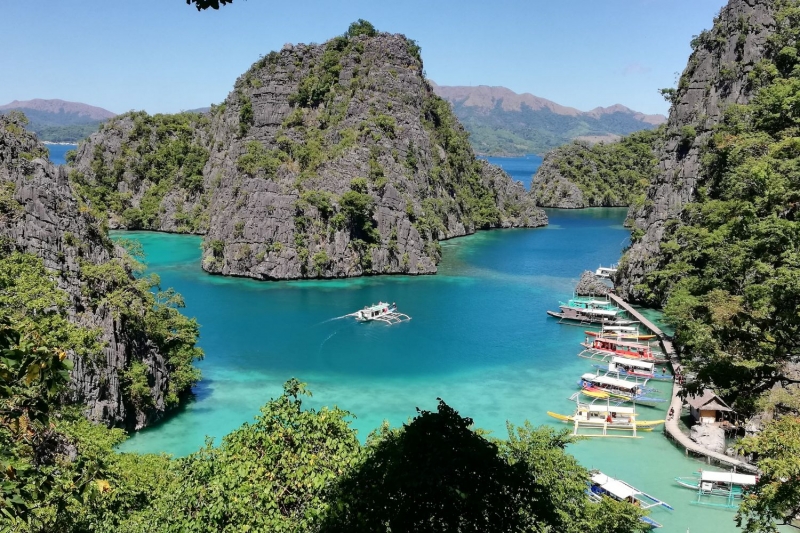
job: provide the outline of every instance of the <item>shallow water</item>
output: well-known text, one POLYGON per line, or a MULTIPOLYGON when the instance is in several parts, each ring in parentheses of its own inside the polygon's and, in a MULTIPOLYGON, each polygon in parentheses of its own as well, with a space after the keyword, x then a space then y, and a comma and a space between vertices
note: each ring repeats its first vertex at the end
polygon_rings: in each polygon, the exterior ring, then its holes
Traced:
MULTIPOLYGON (((337 405, 358 415, 352 422, 362 439, 385 419, 397 426, 415 415, 415 408, 435 409, 437 396, 497 436, 505 436, 505 423, 560 424, 545 412, 571 413, 574 405, 567 399, 576 389, 576 379, 592 366, 577 356, 584 328, 560 325, 544 313, 569 297, 581 271, 616 262, 629 234, 622 226, 626 209, 591 209, 577 211, 549 210, 550 226, 540 229, 489 231, 443 243, 443 258, 436 277, 384 276, 351 280, 288 282, 265 282, 209 276, 200 269, 200 237, 139 232, 116 234, 142 242, 149 268, 161 276, 163 287, 173 287, 185 296, 187 315, 198 317, 206 359, 199 363, 205 377, 195 389, 195 399, 165 423, 135 435, 121 446, 122 451, 157 452, 185 455, 197 449, 208 435, 218 439, 258 413, 259 406, 280 393, 282 383, 293 376, 307 382, 314 395, 307 406, 337 405), (341 316, 379 300, 397 302, 399 310, 412 316, 412 321, 398 325, 358 324, 341 316)), ((706 465, 689 458, 665 439, 659 429, 638 439, 588 439, 569 448, 586 467, 598 468, 674 505, 676 511, 654 510, 652 517, 665 525, 663 532, 734 532, 733 512, 690 505, 695 494, 674 484, 674 476, 687 476, 706 465)), ((494 160, 518 175, 526 172, 524 159, 494 160)), ((665 409, 639 408, 641 419, 664 419, 665 409)), ((670 385, 661 384, 665 399, 670 385)))

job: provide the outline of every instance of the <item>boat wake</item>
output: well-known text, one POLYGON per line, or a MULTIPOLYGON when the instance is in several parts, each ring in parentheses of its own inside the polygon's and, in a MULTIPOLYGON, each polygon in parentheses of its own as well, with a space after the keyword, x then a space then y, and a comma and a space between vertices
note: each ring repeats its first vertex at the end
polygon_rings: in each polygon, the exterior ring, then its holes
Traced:
POLYGON ((321 354, 324 346, 328 341, 329 340, 338 333, 338 330, 332 333, 324 340, 322 342, 319 347, 318 354, 321 354))

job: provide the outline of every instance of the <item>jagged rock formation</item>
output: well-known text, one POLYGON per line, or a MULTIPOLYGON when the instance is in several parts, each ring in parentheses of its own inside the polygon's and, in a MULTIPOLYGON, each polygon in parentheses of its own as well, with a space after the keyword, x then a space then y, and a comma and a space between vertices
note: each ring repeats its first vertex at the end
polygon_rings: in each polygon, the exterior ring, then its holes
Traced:
POLYGON ((617 276, 618 291, 623 297, 635 301, 643 295, 637 287, 655 266, 666 224, 679 216, 683 207, 694 198, 701 167, 700 148, 710 135, 713 127, 721 121, 725 107, 731 103, 745 104, 753 97, 753 89, 747 76, 764 55, 768 36, 774 31, 773 2, 768 0, 732 0, 721 11, 710 31, 704 32, 692 42, 694 51, 674 93, 670 96, 672 103, 666 129, 666 142, 658 151, 659 171, 648 188, 645 202, 631 208, 629 215, 634 225, 631 248, 621 260, 617 276))
POLYGON ((106 302, 88 295, 86 282, 81 275, 85 265, 106 265, 116 257, 121 257, 125 252, 114 247, 105 230, 80 203, 73 191, 65 170, 52 164, 47 158, 47 150, 34 136, 23 129, 24 124, 13 116, 0 116, 0 184, 13 190, 13 198, 18 207, 13 216, 0 216, 0 239, 15 249, 41 258, 46 268, 56 274, 54 278, 69 297, 68 313, 72 322, 87 328, 99 328, 104 350, 90 359, 71 354, 74 364, 70 384, 72 400, 85 405, 88 418, 110 425, 138 429, 160 418, 168 408, 171 366, 153 340, 124 318, 113 312, 106 302), (126 393, 123 374, 134 361, 141 363, 145 368, 150 401, 147 405, 135 405, 126 393))
POLYGON ((602 281, 603 280, 598 279, 592 271, 584 271, 575 289, 575 293, 580 296, 594 296, 605 295, 609 293, 611 288, 602 281))
MULTIPOLYGON (((194 124, 185 144, 208 152, 200 180, 189 180, 196 185, 191 192, 173 186, 184 180, 184 158, 172 164, 179 176, 154 181, 129 164, 143 145, 134 131, 136 118, 125 117, 112 121, 80 148, 75 165, 88 199, 108 177, 119 176, 111 196, 121 196, 121 203, 110 207, 111 219, 127 227, 137 227, 124 209, 144 210, 142 197, 159 198, 158 218, 145 220, 144 228, 205 233, 203 267, 207 272, 264 279, 282 279, 347 277, 375 273, 434 274, 439 257, 438 240, 469 234, 481 228, 542 226, 547 218, 520 186, 498 169, 475 159, 466 134, 445 102, 436 96, 424 77, 418 46, 402 35, 366 32, 338 37, 322 45, 289 45, 262 58, 240 77, 225 102, 211 110, 207 133, 194 124), (199 223, 185 225, 177 221, 178 214, 193 213, 199 223), (153 195, 149 190, 170 180, 172 184, 153 195)), ((144 152, 161 152, 157 130, 144 152)))

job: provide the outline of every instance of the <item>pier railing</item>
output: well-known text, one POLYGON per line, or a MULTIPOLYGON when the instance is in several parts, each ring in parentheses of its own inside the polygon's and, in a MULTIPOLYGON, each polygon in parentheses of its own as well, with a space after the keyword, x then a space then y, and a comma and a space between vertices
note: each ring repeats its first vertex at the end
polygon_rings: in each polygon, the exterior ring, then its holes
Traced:
MULTIPOLYGON (((680 446, 684 448, 686 455, 692 455, 705 457, 708 463, 718 463, 733 467, 734 469, 757 473, 757 467, 751 464, 723 454, 709 450, 692 440, 679 428, 678 423, 683 406, 683 400, 679 394, 683 388, 676 378, 673 382, 672 397, 670 404, 670 410, 675 414, 665 422, 664 431, 668 438, 680 446)), ((635 309, 618 295, 612 293, 608 295, 616 304, 641 323, 659 338, 663 351, 669 359, 675 373, 681 373, 682 366, 677 358, 677 354, 671 341, 664 332, 635 309)))

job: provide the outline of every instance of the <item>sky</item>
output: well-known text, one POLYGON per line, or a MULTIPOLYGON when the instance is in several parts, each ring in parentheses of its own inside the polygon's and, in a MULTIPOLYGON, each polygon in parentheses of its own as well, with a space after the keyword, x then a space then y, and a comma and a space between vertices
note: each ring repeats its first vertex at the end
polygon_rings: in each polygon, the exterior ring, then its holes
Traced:
POLYGON ((674 86, 689 57, 691 37, 708 28, 726 0, 407 0, 398 3, 385 0, 238 0, 218 10, 198 11, 183 0, 35 0, 5 1, 0 12, 0 106, 16 99, 57 98, 100 106, 118 114, 133 109, 159 114, 197 108, 224 101, 236 79, 261 57, 287 43, 320 43, 344 32, 350 23, 360 18, 371 21, 378 30, 404 34, 420 43, 427 77, 441 85, 503 85, 518 93, 528 92, 583 111, 619 103, 641 112, 666 114, 669 107, 656 90, 674 86))

